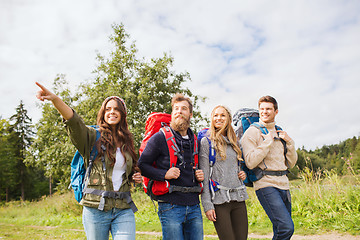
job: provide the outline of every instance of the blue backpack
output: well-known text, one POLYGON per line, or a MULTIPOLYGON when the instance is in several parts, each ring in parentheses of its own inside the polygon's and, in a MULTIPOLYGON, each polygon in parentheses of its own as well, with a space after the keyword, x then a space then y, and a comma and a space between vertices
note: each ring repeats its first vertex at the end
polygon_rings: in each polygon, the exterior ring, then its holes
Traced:
MULTIPOLYGON (((235 127, 235 133, 240 140, 244 133, 250 126, 254 126, 260 130, 262 134, 268 134, 268 131, 266 127, 259 123, 259 114, 258 110, 254 109, 246 108, 242 108, 235 113, 233 117, 233 123, 235 127)), ((280 176, 285 175, 290 172, 288 170, 284 171, 273 171, 265 170, 267 169, 266 165, 264 161, 265 169, 263 169, 257 167, 253 169, 249 169, 246 165, 244 161, 242 161, 241 166, 243 170, 247 174, 247 178, 244 180, 244 184, 249 187, 253 187, 253 182, 254 182, 260 179, 265 175, 271 175, 280 176)), ((285 140, 278 138, 282 143, 284 147, 284 155, 286 159, 287 148, 285 140)), ((276 130, 282 130, 282 128, 276 125, 275 126, 276 130)))
MULTIPOLYGON (((199 132, 198 135, 198 144, 200 149, 200 143, 202 138, 206 138, 209 144, 209 164, 210 168, 209 175, 209 187, 212 197, 213 200, 215 196, 215 192, 219 191, 220 189, 225 190, 230 201, 230 194, 229 196, 230 191, 237 191, 245 188, 245 186, 243 183, 241 186, 234 188, 230 188, 223 186, 218 182, 212 179, 212 177, 213 167, 216 161, 216 152, 212 144, 211 145, 211 141, 207 135, 209 128, 205 128, 199 132)), ((238 166, 240 166, 240 162, 238 160, 238 166)))
MULTIPOLYGON (((86 187, 85 185, 86 179, 90 174, 93 161, 95 160, 98 153, 98 152, 97 148, 95 143, 90 154, 90 159, 88 168, 86 170, 84 164, 84 160, 79 151, 76 151, 71 163, 71 175, 70 184, 72 188, 74 191, 75 199, 79 202, 80 202, 83 196, 84 191, 86 187)), ((97 142, 101 135, 102 134, 98 131, 96 126, 90 126, 96 129, 96 140, 97 142)))

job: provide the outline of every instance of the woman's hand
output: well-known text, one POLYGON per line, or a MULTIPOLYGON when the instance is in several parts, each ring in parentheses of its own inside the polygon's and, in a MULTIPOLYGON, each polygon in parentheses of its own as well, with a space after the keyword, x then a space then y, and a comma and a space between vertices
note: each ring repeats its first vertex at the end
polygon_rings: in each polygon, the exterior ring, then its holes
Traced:
POLYGON ((40 83, 36 82, 35 82, 37 86, 39 86, 41 90, 38 91, 36 96, 39 100, 44 101, 44 100, 48 100, 52 101, 57 98, 57 95, 56 95, 50 91, 42 85, 40 83))
POLYGON ((72 118, 74 113, 73 114, 73 110, 67 105, 56 95, 50 91, 38 82, 35 82, 37 86, 39 86, 41 90, 39 90, 36 96, 38 99, 42 101, 47 100, 51 101, 52 103, 65 120, 68 120, 72 118))
POLYGON ((207 218, 211 221, 215 222, 216 220, 216 214, 214 209, 210 209, 212 210, 208 210, 205 214, 207 218))
POLYGON ((140 172, 135 172, 132 177, 133 181, 136 183, 142 183, 142 176, 140 172))
POLYGON ((243 182, 246 178, 246 173, 244 171, 240 171, 238 174, 238 178, 242 180, 243 182))

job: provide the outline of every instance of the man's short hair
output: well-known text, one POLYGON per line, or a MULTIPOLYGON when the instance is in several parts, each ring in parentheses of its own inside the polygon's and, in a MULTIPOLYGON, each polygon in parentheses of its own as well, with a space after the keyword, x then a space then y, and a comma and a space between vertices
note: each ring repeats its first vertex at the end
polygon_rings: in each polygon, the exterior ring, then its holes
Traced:
POLYGON ((193 111, 193 106, 192 102, 189 97, 185 97, 184 95, 180 93, 176 93, 173 97, 171 101, 171 105, 173 109, 173 106, 176 102, 187 101, 189 105, 189 108, 191 114, 193 111))
POLYGON ((258 103, 258 107, 260 107, 260 105, 262 102, 266 102, 273 103, 274 108, 275 112, 278 108, 278 104, 275 98, 272 97, 268 95, 266 96, 264 96, 259 99, 258 103))

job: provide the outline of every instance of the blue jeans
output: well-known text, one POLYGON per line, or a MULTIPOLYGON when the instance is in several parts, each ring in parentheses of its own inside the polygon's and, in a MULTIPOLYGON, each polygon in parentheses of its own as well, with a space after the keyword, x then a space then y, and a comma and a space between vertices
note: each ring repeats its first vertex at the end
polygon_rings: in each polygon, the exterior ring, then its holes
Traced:
POLYGON ((113 239, 114 240, 135 240, 135 217, 133 211, 130 209, 122 209, 114 208, 108 211, 101 211, 96 208, 87 207, 83 206, 83 223, 86 234, 88 240, 108 240, 110 231, 113 239))
POLYGON ((291 217, 291 198, 289 190, 283 190, 273 187, 265 187, 267 188, 257 189, 256 194, 260 203, 273 224, 273 231, 274 233, 273 240, 286 240, 290 239, 294 232, 294 224, 291 217))
POLYGON ((163 240, 203 240, 203 224, 201 212, 200 205, 198 204, 190 206, 174 205, 169 203, 159 202, 159 206, 158 215, 161 223, 162 229, 163 240))

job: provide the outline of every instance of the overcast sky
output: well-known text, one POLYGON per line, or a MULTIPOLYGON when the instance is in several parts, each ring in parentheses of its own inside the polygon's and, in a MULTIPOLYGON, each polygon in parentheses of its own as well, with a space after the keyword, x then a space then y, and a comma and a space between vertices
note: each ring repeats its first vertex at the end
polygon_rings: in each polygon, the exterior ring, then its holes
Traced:
POLYGON ((227 105, 233 112, 242 107, 257 108, 257 100, 264 95, 273 95, 280 105, 276 123, 283 127, 295 141, 297 146, 311 149, 337 143, 353 136, 360 136, 360 112, 359 108, 360 68, 360 1, 269 0, 265 1, 249 0, 216 1, 178 0, 167 1, 133 0, 65 0, 59 1, 37 0, 0 0, 0 117, 8 119, 22 99, 29 115, 36 123, 41 116, 41 111, 36 105, 35 95, 38 89, 33 82, 38 81, 50 87, 56 75, 63 73, 74 90, 81 82, 94 78, 92 72, 96 67, 96 52, 107 55, 112 47, 108 37, 112 34, 112 23, 123 24, 132 41, 136 41, 139 57, 151 58, 163 56, 165 51, 175 58, 174 69, 177 73, 188 71, 193 81, 187 84, 194 94, 208 97, 208 101, 200 106, 203 113, 208 114, 216 104, 227 105))

